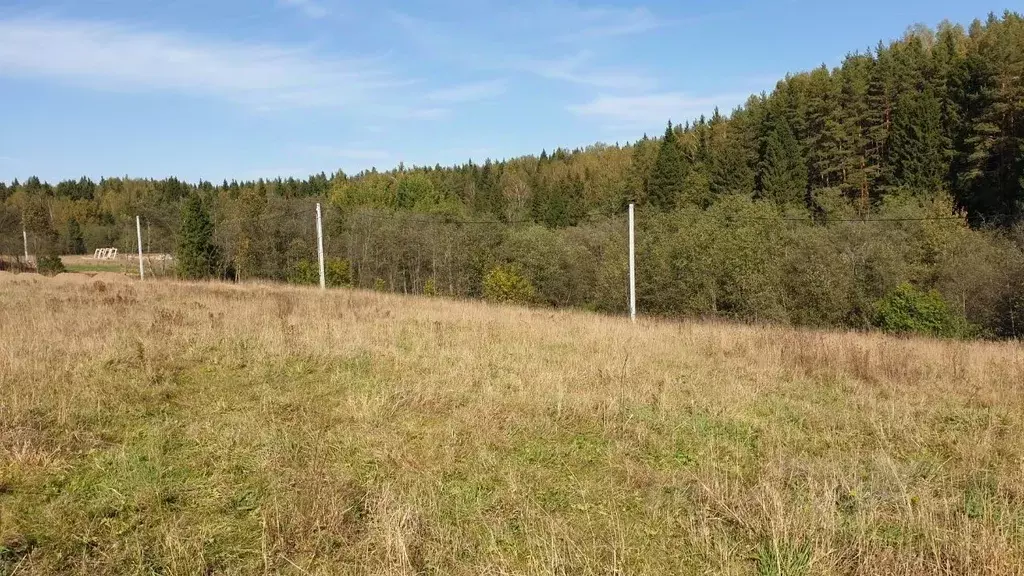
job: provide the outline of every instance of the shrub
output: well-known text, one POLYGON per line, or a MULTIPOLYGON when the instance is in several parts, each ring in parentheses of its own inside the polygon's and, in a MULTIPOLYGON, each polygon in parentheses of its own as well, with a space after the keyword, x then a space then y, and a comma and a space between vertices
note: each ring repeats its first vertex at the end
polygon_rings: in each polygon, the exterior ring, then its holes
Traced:
POLYGON ((317 264, 307 259, 303 259, 296 263, 288 277, 288 282, 298 284, 317 284, 319 280, 319 274, 317 264))
MULTIPOLYGON (((347 259, 326 259, 325 264, 325 282, 328 287, 346 286, 350 284, 350 265, 347 259)), ((298 284, 319 284, 319 270, 317 261, 302 259, 297 262, 288 277, 288 282, 298 284)))
POLYGON ((925 292, 904 281, 884 298, 876 303, 873 321, 874 325, 886 332, 900 334, 919 334, 937 337, 962 337, 969 333, 969 327, 965 321, 951 310, 946 302, 936 290, 925 292))
POLYGON ((528 279, 521 274, 518 269, 508 266, 498 266, 491 269, 483 279, 483 291, 485 299, 491 302, 521 304, 527 304, 533 302, 535 298, 535 289, 528 279))
POLYGON ((438 293, 437 287, 435 279, 432 277, 426 280, 423 287, 423 294, 427 296, 436 296, 438 293))
POLYGON ((350 265, 348 259, 327 259, 325 263, 325 276, 326 284, 330 287, 348 286, 351 282, 350 275, 350 265))
POLYGON ((42 256, 38 258, 37 265, 37 271, 41 274, 51 276, 67 271, 60 257, 55 255, 50 256, 42 256))

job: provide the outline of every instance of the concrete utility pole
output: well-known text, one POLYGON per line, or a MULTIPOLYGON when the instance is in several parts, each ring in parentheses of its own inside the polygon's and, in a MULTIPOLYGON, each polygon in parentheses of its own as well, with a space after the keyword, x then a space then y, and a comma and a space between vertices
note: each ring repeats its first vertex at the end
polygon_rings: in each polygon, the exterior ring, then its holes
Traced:
POLYGON ((140 280, 144 280, 143 250, 140 218, 137 214, 136 220, 137 228, 138 250, 139 264, 139 268, 140 280))
POLYGON ((635 271, 635 248, 634 225, 634 204, 630 202, 628 215, 629 227, 629 300, 630 320, 636 322, 636 294, 635 271))
POLYGON ((317 236, 318 248, 319 274, 320 286, 322 290, 326 289, 324 254, 323 242, 322 223, 321 208, 320 203, 316 203, 316 214, 317 236))

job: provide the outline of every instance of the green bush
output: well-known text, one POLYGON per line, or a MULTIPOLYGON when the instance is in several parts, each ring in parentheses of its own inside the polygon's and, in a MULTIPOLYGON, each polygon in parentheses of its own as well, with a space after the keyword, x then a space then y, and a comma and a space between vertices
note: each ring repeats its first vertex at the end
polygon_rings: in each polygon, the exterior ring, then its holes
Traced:
POLYGON ((483 291, 485 299, 491 302, 519 304, 527 304, 533 302, 535 298, 535 289, 528 279, 523 276, 518 269, 508 266, 498 266, 491 269, 485 276, 483 280, 483 291))
POLYGON ((327 259, 325 263, 325 278, 326 284, 330 287, 348 286, 351 282, 350 269, 350 262, 346 259, 327 259))
POLYGON ((60 257, 55 255, 50 256, 42 256, 38 258, 37 265, 37 271, 41 274, 51 276, 67 271, 60 257))
POLYGON ((876 303, 873 321, 875 326, 886 332, 900 334, 918 334, 939 337, 962 337, 968 335, 970 331, 966 322, 951 310, 946 302, 936 290, 925 292, 904 281, 884 298, 876 303))
POLYGON ((426 280, 423 287, 423 294, 427 296, 436 296, 438 293, 438 291, 435 279, 432 277, 426 280))
POLYGON ((317 264, 307 259, 303 259, 296 263, 288 277, 289 283, 302 284, 317 284, 319 281, 319 274, 317 264))
MULTIPOLYGON (((350 284, 350 265, 347 259, 327 259, 325 263, 325 282, 328 287, 346 286, 350 284)), ((288 278, 289 283, 302 284, 319 284, 319 270, 317 262, 307 259, 303 259, 297 262, 288 278)))

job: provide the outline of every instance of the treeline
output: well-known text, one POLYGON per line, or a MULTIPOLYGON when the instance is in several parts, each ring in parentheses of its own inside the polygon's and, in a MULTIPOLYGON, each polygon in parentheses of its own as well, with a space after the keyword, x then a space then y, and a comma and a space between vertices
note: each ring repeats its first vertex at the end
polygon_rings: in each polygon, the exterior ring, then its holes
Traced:
MULTIPOLYGON (((894 321, 879 315, 879 306, 909 282, 922 302, 931 290, 942 296, 942 310, 916 310, 917 302, 908 304, 907 315, 932 314, 937 326, 916 326, 913 331, 994 337, 1019 337, 1024 330, 1024 234, 970 229, 964 217, 949 217, 953 209, 951 198, 891 197, 865 221, 850 206, 827 225, 818 224, 804 214, 741 195, 729 195, 707 209, 686 206, 667 213, 646 207, 637 211, 637 300, 641 313, 673 317, 719 317, 810 326, 836 326, 863 329, 894 321)), ((577 226, 554 229, 539 225, 491 225, 476 221, 429 219, 407 211, 391 212, 363 208, 333 215, 327 253, 344 259, 352 285, 412 293, 437 293, 625 313, 627 298, 626 220, 623 216, 597 218, 577 226)))
POLYGON ((680 125, 670 122, 662 136, 624 145, 603 145, 483 163, 316 175, 306 179, 213 183, 111 178, 95 183, 85 178, 51 185, 36 178, 0 185, 0 253, 17 260, 25 228, 33 254, 79 253, 106 246, 135 248, 134 216, 143 218, 145 251, 178 252, 202 229, 209 229, 201 273, 230 278, 311 281, 315 254, 312 203, 325 203, 332 280, 398 291, 490 297, 621 312, 625 302, 624 208, 630 201, 639 205, 639 301, 645 312, 669 315, 709 315, 813 325, 867 326, 878 323, 882 300, 913 286, 924 302, 936 295, 968 332, 1014 337, 1023 311, 1024 182, 1024 20, 1014 12, 963 27, 945 23, 935 30, 915 26, 899 40, 848 56, 840 66, 786 76, 771 93, 754 96, 728 116, 718 112, 680 125), (207 228, 182 217, 186 203, 210 222, 207 228))

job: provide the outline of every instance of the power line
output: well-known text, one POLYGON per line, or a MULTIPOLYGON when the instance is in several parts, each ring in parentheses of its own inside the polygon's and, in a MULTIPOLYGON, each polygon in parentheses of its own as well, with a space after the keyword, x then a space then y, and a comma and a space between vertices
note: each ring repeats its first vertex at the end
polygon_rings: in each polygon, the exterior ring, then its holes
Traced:
POLYGON ((265 222, 274 221, 286 218, 299 216, 306 212, 312 215, 314 207, 300 207, 292 210, 270 215, 261 215, 253 218, 247 217, 233 217, 213 222, 217 225, 244 221, 259 222, 265 222))
MULTIPOLYGON (((397 211, 388 213, 363 211, 358 213, 359 218, 381 221, 400 221, 424 224, 441 224, 506 226, 520 224, 542 224, 535 219, 501 220, 465 219, 450 215, 439 215, 433 216, 423 213, 397 211)), ((805 217, 767 216, 748 216, 726 214, 723 219, 735 221, 797 222, 811 224, 818 222, 826 224, 833 223, 908 222, 941 221, 960 221, 965 219, 961 216, 897 217, 883 217, 835 218, 827 216, 816 219, 810 216, 805 217)), ((314 206, 301 206, 296 208, 273 214, 266 214, 254 217, 233 217, 215 221, 215 225, 229 224, 244 221, 261 223, 274 221, 306 214, 312 217, 314 213, 314 206)), ((151 215, 147 219, 155 220, 166 227, 168 223, 162 218, 151 215)))
MULTIPOLYGON (((824 223, 843 222, 891 222, 924 221, 963 220, 963 218, 958 216, 940 217, 906 217, 884 218, 831 218, 826 216, 821 219, 824 223)), ((728 216, 726 218, 742 220, 783 221, 814 223, 814 218, 772 217, 728 216)))
MULTIPOLYGON (((380 221, 387 220, 399 220, 430 224, 463 224, 486 225, 496 225, 503 226, 515 224, 532 223, 537 223, 531 219, 505 221, 487 220, 468 220, 460 219, 445 215, 438 217, 419 218, 414 216, 404 215, 400 212, 393 212, 386 216, 378 213, 360 212, 358 216, 362 218, 372 219, 380 221)), ((410 212, 406 214, 416 214, 410 212)))
MULTIPOLYGON (((432 218, 418 218, 414 216, 400 216, 397 212, 386 216, 379 214, 364 212, 358 216, 365 218, 379 220, 396 220, 400 218, 404 221, 424 223, 497 225, 502 226, 516 224, 540 224, 537 220, 529 219, 504 221, 486 220, 463 220, 450 217, 432 218)), ((921 221, 958 221, 964 218, 959 216, 869 218, 831 218, 826 216, 820 220, 825 223, 850 222, 898 222, 921 221)), ((800 218, 792 217, 769 217, 730 215, 726 215, 724 219, 743 221, 777 221, 811 223, 816 223, 815 219, 811 217, 800 218)))

